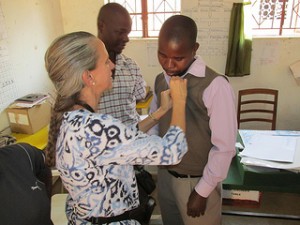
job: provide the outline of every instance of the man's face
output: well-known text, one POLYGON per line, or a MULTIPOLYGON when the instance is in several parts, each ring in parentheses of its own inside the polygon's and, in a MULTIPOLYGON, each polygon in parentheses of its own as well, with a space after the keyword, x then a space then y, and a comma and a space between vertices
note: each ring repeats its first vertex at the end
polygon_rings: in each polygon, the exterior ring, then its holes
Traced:
POLYGON ((160 64, 168 76, 181 76, 188 68, 194 60, 195 53, 195 49, 193 48, 186 42, 180 41, 182 42, 170 41, 165 40, 162 36, 162 38, 159 38, 158 49, 158 59, 160 64))
POLYGON ((131 27, 132 23, 130 17, 128 16, 122 16, 120 15, 107 20, 103 25, 102 34, 102 40, 105 44, 107 51, 110 52, 121 53, 129 40, 128 36, 131 31, 131 27))

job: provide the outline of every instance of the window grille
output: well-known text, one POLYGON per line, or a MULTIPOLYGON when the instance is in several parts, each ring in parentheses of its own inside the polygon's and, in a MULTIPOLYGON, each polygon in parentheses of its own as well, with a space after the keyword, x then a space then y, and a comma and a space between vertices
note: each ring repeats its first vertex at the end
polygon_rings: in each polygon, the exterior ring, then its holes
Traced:
POLYGON ((264 36, 272 35, 279 36, 283 35, 286 36, 300 36, 300 0, 256 0, 251 2, 252 26, 252 31, 253 35, 264 36))
POLYGON ((132 37, 157 37, 160 29, 162 25, 166 19, 173 15, 180 14, 181 6, 181 0, 107 0, 106 3, 111 2, 115 2, 120 4, 124 6, 128 11, 132 19, 132 30, 129 36, 132 37))

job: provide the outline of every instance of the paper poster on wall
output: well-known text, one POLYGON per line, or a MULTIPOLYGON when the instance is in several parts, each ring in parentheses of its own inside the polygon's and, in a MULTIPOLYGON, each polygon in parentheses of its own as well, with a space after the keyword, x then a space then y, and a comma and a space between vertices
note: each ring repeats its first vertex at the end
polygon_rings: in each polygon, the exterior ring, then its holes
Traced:
POLYGON ((198 35, 197 40, 200 44, 199 51, 200 56, 221 56, 225 57, 227 54, 229 25, 232 3, 225 0, 217 0, 213 1, 209 0, 197 0, 199 1, 192 0, 193 4, 188 7, 183 7, 182 13, 194 19, 197 25, 198 29, 198 35))
POLYGON ((198 0, 189 0, 188 3, 189 4, 182 4, 182 11, 184 11, 192 9, 197 9, 198 7, 198 0))
POLYGON ((7 40, 8 38, 4 17, 1 5, 0 6, 0 113, 16 98, 17 92, 15 81, 12 70, 12 66, 9 55, 8 44, 7 40))

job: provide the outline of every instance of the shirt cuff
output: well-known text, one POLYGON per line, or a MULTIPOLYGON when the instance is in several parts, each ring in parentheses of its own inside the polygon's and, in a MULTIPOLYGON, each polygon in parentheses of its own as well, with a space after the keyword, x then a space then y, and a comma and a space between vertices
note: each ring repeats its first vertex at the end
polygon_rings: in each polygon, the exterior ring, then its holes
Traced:
POLYGON ((195 187, 195 191, 201 196, 207 198, 215 188, 215 187, 210 186, 209 184, 204 181, 203 176, 195 187))

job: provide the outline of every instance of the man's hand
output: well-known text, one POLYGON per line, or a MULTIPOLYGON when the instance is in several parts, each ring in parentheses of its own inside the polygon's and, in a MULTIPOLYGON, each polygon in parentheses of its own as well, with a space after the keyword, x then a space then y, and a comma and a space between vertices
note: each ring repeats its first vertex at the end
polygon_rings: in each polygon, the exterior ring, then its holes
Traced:
POLYGON ((206 208, 206 206, 207 198, 205 198, 201 196, 194 190, 193 190, 190 195, 189 198, 187 205, 187 215, 193 217, 199 217, 200 215, 204 215, 206 208))

